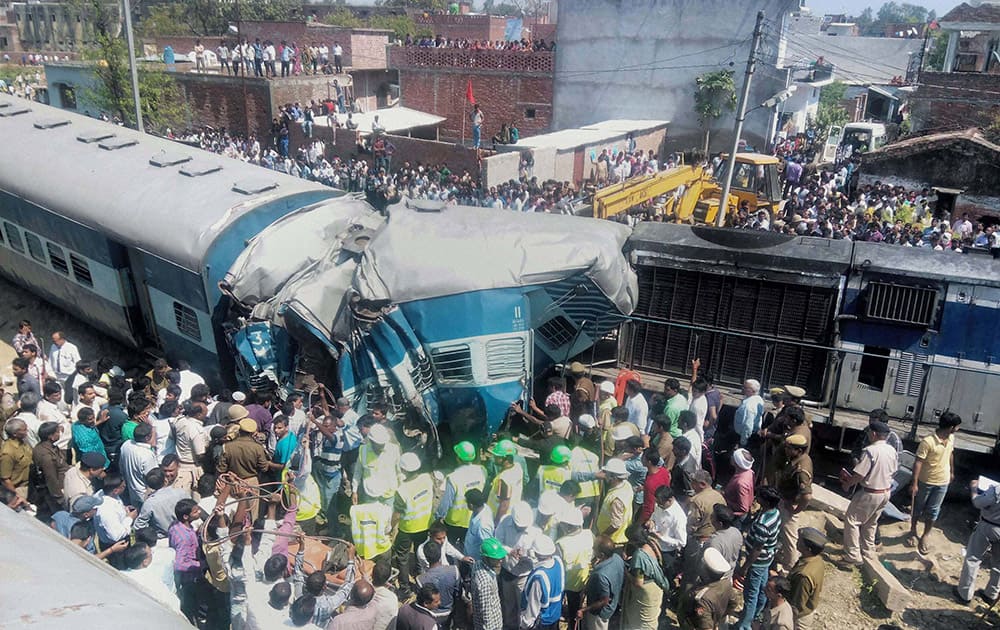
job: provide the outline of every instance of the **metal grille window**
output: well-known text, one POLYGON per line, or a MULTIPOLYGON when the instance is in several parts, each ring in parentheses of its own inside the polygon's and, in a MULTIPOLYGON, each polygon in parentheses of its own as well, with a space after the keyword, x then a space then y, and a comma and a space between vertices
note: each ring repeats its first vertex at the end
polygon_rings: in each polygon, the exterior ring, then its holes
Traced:
POLYGON ((473 383, 473 376, 471 350, 467 344, 438 347, 432 350, 431 357, 439 377, 443 381, 462 383, 473 383))
POLYGON ((14 225, 8 222, 4 222, 4 231, 11 248, 20 253, 24 253, 24 248, 19 229, 14 225))
POLYGON ((487 373, 489 379, 514 378, 522 376, 525 371, 525 342, 523 338, 496 339, 488 341, 486 345, 487 373))
POLYGON ((202 337, 196 312, 192 308, 175 301, 173 304, 176 328, 180 333, 197 341, 201 341, 202 337))
POLYGON ((71 252, 70 259, 74 277, 78 283, 82 284, 88 287, 93 287, 93 282, 89 266, 86 260, 79 256, 71 252))
POLYGON ((937 303, 938 291, 933 288, 914 287, 880 282, 869 282, 865 307, 866 317, 900 324, 927 327, 933 324, 937 303))
POLYGON ((51 242, 47 242, 46 245, 51 265, 55 271, 63 275, 69 275, 69 270, 65 254, 62 248, 51 242))
POLYGON ((35 235, 26 231, 24 235, 28 250, 32 258, 36 261, 43 264, 47 264, 47 258, 41 240, 35 235))
POLYGON ((552 348, 558 348, 570 343, 577 333, 576 327, 567 319, 560 314, 538 327, 537 332, 540 337, 552 348))

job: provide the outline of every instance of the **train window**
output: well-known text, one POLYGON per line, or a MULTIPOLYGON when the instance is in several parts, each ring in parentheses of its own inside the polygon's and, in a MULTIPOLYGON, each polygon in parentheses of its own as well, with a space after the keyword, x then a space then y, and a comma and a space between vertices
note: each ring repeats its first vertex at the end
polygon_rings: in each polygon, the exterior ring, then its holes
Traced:
POLYGON ((73 275, 77 282, 88 287, 93 287, 93 282, 88 262, 81 257, 73 253, 70 253, 70 260, 73 271, 73 275))
POLYGON ((8 222, 4 222, 4 231, 8 242, 11 248, 20 253, 24 254, 24 248, 19 229, 14 225, 8 222))
POLYGON ((197 341, 201 341, 202 337, 196 312, 192 308, 175 301, 173 307, 175 318, 175 322, 178 332, 197 341))
POLYGON ((860 363, 857 381, 859 385, 863 385, 872 390, 883 391, 885 387, 885 383, 888 370, 890 350, 886 348, 871 346, 864 346, 864 354, 860 363))
POLYGON ((471 350, 467 344, 458 344, 431 349, 431 358, 441 380, 456 383, 473 383, 473 372, 471 350))
POLYGON ((560 314, 544 323, 538 327, 537 332, 550 348, 559 348, 571 342, 577 335, 577 328, 567 319, 560 314))
POLYGON ((26 231, 24 235, 28 250, 32 258, 38 262, 43 264, 47 264, 47 258, 41 240, 35 235, 26 231))
POLYGON ((70 273, 63 249, 51 242, 47 242, 46 244, 51 265, 55 271, 63 275, 67 275, 70 273))

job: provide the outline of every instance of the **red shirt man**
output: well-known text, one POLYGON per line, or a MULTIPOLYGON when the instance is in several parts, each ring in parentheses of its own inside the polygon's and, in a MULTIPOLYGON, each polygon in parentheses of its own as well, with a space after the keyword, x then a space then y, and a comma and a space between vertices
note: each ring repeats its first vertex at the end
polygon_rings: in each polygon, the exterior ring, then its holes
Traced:
POLYGON ((665 485, 669 487, 671 480, 670 471, 661 465, 662 461, 657 447, 649 447, 643 451, 642 460, 647 469, 647 473, 643 485, 643 502, 638 521, 641 525, 646 523, 652 515, 656 507, 655 493, 658 488, 665 485))

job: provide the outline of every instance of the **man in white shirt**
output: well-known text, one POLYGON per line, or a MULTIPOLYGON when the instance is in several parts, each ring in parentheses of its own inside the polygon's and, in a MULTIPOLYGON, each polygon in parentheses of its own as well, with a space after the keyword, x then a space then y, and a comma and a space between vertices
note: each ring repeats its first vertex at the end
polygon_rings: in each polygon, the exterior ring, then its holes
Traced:
POLYGON ((698 378, 691 384, 691 399, 689 405, 689 410, 695 414, 696 423, 695 428, 699 434, 699 438, 704 441, 705 420, 708 414, 708 402, 706 394, 708 388, 707 383, 704 379, 698 378))
POLYGON ((664 564, 668 571, 667 579, 672 579, 681 565, 682 554, 687 542, 687 517, 682 507, 676 500, 672 489, 668 486, 660 486, 655 492, 656 506, 650 520, 650 528, 653 535, 659 542, 664 564))
POLYGON ((28 374, 37 379, 39 383, 43 384, 50 378, 55 378, 54 370, 46 359, 38 355, 38 347, 34 344, 24 344, 20 355, 29 361, 28 374))
POLYGON ((130 535, 135 518, 138 513, 134 508, 125 506, 121 498, 127 490, 124 478, 120 474, 111 473, 104 478, 104 490, 98 491, 97 495, 104 499, 98 507, 94 519, 94 523, 97 535, 103 547, 125 539, 130 535))
POLYGON ((121 573, 126 577, 141 587, 140 588, 169 609, 180 612, 180 602, 175 590, 173 565, 176 552, 168 546, 156 544, 155 534, 151 534, 151 540, 142 532, 137 532, 135 544, 125 550, 123 559, 126 570, 121 573))
POLYGON ((641 384, 636 380, 629 380, 626 385, 626 399, 625 406, 629 413, 629 421, 633 423, 638 429, 641 435, 646 436, 649 432, 649 411, 648 404, 641 390, 641 384))
POLYGON ((184 402, 190 399, 192 389, 196 385, 205 384, 204 379, 199 375, 193 372, 189 363, 185 361, 178 361, 178 371, 180 379, 179 385, 181 389, 180 401, 184 402))
POLYGON ((19 412, 13 417, 21 420, 25 422, 27 429, 26 443, 33 448, 39 443, 38 430, 41 425, 41 421, 36 414, 39 402, 39 399, 34 392, 28 392, 19 397, 19 412))
POLYGON ((341 46, 338 42, 334 42, 333 48, 332 50, 334 59, 335 71, 336 74, 343 74, 343 50, 341 46))
POLYGON ((129 502, 136 507, 140 507, 145 499, 146 489, 145 475, 151 470, 158 467, 159 462, 153 447, 154 440, 153 429, 149 424, 141 423, 134 429, 133 440, 122 443, 119 465, 120 471, 126 482, 128 489, 129 502))
POLYGON ((64 431, 69 431, 70 427, 68 423, 70 409, 62 400, 63 389, 61 385, 54 381, 49 381, 43 384, 43 398, 38 404, 37 415, 40 422, 57 422, 64 425, 64 431))
POLYGON ((49 351, 49 362, 54 372, 55 376, 60 382, 64 382, 76 369, 76 365, 82 358, 77 347, 72 343, 67 341, 61 331, 52 332, 52 345, 49 351))
POLYGON ((451 561, 457 562, 465 559, 471 559, 454 546, 447 538, 447 529, 439 523, 433 523, 428 531, 428 539, 417 547, 416 553, 418 570, 418 574, 426 572, 430 566, 423 551, 427 542, 433 541, 441 546, 441 566, 448 566, 452 563, 451 561))

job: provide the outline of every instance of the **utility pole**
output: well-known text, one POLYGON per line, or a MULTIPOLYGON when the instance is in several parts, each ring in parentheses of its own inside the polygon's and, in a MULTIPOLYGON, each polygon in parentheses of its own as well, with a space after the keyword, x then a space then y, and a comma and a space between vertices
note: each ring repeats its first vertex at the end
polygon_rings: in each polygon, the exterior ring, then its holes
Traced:
POLYGON ((141 133, 145 133, 141 109, 141 102, 139 88, 132 23, 131 14, 131 9, 129 0, 123 0, 124 10, 124 19, 126 31, 126 37, 128 45, 129 63, 131 77, 137 129, 141 133))
POLYGON ((728 198, 731 188, 738 149, 744 121, 747 111, 747 106, 751 85, 751 80, 755 70, 757 50, 761 39, 764 16, 764 11, 758 11, 750 52, 748 58, 744 85, 739 99, 737 116, 734 131, 733 143, 728 158, 716 220, 716 227, 723 227, 728 210, 728 198))

